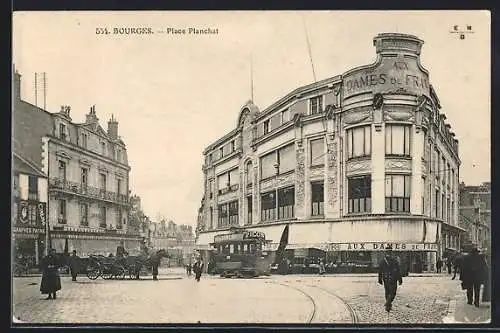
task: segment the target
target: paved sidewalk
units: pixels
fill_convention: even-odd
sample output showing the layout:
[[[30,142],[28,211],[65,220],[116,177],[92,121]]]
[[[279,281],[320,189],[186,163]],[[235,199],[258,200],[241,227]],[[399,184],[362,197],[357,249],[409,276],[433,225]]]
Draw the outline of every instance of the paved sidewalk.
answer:
[[[447,316],[443,318],[443,323],[455,323],[486,324],[491,322],[491,302],[481,302],[479,308],[472,305],[467,304],[466,299],[465,293],[462,295],[458,295],[453,299],[450,302]]]

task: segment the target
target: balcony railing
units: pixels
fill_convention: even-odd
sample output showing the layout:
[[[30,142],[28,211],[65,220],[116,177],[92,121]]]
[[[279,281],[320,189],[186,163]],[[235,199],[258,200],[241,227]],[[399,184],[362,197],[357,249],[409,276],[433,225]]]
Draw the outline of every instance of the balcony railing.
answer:
[[[83,185],[79,183],[61,179],[59,178],[51,178],[49,181],[49,189],[55,189],[90,197],[97,199],[116,202],[126,204],[130,203],[128,197],[125,195],[107,191],[100,188],[89,186]]]

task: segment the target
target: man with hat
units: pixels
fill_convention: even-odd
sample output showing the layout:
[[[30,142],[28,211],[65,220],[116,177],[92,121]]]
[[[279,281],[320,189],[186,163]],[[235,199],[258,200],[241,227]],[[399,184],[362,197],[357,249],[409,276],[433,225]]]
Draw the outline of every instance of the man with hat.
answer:
[[[479,255],[479,251],[475,246],[468,255],[466,255],[463,259],[460,272],[460,279],[462,282],[462,289],[467,289],[467,304],[472,305],[474,302],[474,306],[479,307],[480,292],[481,284],[486,283],[488,271],[485,259]]]
[[[383,258],[379,265],[378,279],[378,283],[384,286],[385,292],[385,301],[386,299],[385,308],[388,313],[392,307],[392,303],[396,295],[397,288],[397,284],[402,285],[402,276],[399,265],[397,259],[393,256],[392,247],[393,246],[389,245],[385,249],[385,253]]]

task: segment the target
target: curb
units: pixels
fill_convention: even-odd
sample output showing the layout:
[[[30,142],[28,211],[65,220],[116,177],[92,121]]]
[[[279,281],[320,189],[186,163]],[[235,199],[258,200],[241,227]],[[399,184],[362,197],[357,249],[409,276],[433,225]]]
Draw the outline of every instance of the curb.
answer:
[[[446,316],[442,318],[442,322],[448,324],[453,323],[457,323],[459,322],[455,320],[455,314],[457,302],[457,299],[455,298],[451,298],[448,304],[448,309],[447,314]]]

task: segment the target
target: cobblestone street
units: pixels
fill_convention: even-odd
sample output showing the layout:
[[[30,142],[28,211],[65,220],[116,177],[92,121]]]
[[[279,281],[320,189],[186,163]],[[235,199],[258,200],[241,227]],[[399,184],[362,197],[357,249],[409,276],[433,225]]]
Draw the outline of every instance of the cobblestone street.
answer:
[[[227,279],[204,275],[199,283],[185,276],[181,270],[160,271],[160,281],[152,281],[150,276],[138,280],[90,280],[84,276],[79,277],[78,282],[72,282],[70,277],[62,276],[62,287],[57,300],[46,300],[39,292],[40,277],[15,278],[13,296],[14,315],[22,322],[35,323],[251,323],[412,323],[442,323],[448,312],[450,300],[460,304],[465,302],[465,296],[458,281],[452,281],[448,275],[422,276],[407,277],[399,288],[392,310],[388,316],[384,309],[384,288],[377,284],[376,275],[293,275],[264,277],[253,279]]]

